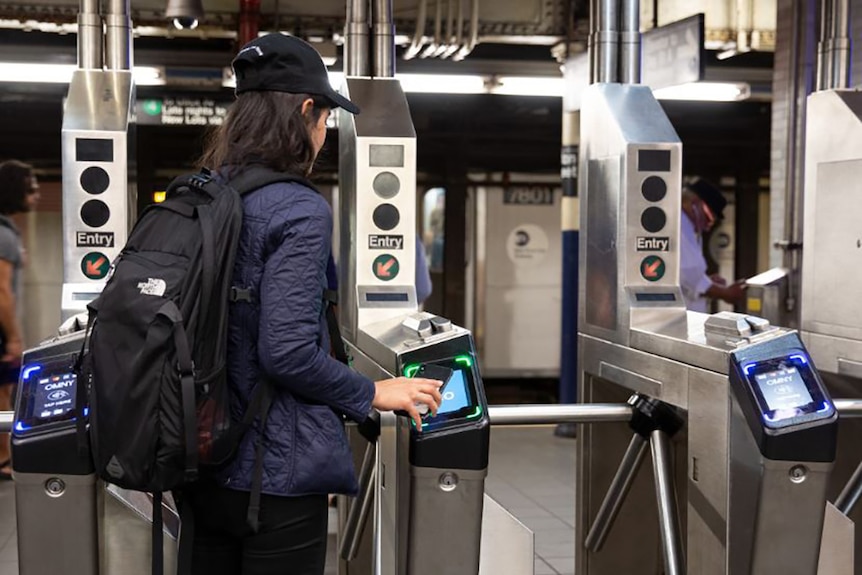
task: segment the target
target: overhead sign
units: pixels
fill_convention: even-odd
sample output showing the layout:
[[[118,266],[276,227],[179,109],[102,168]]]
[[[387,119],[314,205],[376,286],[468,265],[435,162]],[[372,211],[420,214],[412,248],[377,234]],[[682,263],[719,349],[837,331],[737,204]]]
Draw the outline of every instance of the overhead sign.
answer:
[[[379,279],[385,281],[389,281],[393,279],[398,275],[400,268],[398,260],[393,255],[387,254],[383,254],[374,259],[372,266],[374,275]]]
[[[138,124],[145,125],[205,126],[216,126],[221,125],[227,113],[229,104],[206,98],[170,98],[141,100],[136,103],[136,108]]]
[[[88,252],[81,261],[81,271],[88,279],[97,280],[103,279],[107,274],[110,268],[110,260],[106,255],[100,252]]]
[[[654,90],[661,88],[696,82],[703,79],[705,62],[704,53],[704,14],[699,14],[646,32],[642,35],[642,67],[641,82]]]

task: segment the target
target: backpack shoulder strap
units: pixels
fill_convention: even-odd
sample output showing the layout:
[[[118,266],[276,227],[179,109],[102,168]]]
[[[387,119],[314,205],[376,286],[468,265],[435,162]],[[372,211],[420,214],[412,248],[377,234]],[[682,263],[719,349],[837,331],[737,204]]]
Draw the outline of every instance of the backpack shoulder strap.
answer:
[[[306,178],[284,172],[279,172],[260,165],[251,165],[229,180],[230,185],[241,195],[251,192],[270,184],[280,182],[296,182],[317,191],[316,187]]]

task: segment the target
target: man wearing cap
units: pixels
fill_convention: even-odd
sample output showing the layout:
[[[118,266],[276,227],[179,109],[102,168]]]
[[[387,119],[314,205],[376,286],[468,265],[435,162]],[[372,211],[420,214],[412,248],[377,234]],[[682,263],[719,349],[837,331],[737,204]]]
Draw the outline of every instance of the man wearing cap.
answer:
[[[716,222],[722,218],[727,201],[718,188],[700,177],[685,185],[682,196],[682,211],[680,235],[680,282],[687,308],[693,311],[708,313],[708,298],[720,299],[732,304],[739,303],[744,295],[744,282],[738,282],[728,285],[725,279],[715,275],[711,276],[707,274],[707,264],[703,251],[702,236],[713,228]]]
[[[418,404],[425,404],[433,414],[441,403],[440,381],[401,377],[374,382],[331,356],[324,301],[333,225],[331,208],[307,179],[326,137],[326,121],[333,107],[357,114],[360,109],[331,87],[324,63],[311,45],[295,37],[272,33],[252,41],[240,50],[233,64],[237,82],[237,99],[211,139],[199,164],[216,170],[217,178],[230,179],[256,165],[292,175],[294,180],[269,184],[243,195],[243,218],[233,274],[234,285],[249,291],[249,300],[230,303],[226,370],[233,416],[245,414],[258,385],[269,384],[273,393],[267,418],[257,417],[244,436],[234,459],[216,474],[184,493],[194,513],[191,575],[323,575],[327,536],[327,494],[357,492],[351,452],[343,428],[343,417],[362,422],[371,410],[405,410],[421,428]]]

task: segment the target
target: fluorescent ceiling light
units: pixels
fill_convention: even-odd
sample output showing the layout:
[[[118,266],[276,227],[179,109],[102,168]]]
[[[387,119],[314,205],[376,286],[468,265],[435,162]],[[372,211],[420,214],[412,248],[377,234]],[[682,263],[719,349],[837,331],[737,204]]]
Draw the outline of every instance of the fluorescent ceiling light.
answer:
[[[696,82],[654,90],[654,95],[657,99],[666,100],[718,101],[737,101],[747,99],[750,95],[750,86],[746,83],[697,82]]]
[[[400,81],[403,91],[410,93],[437,93],[460,94],[480,94],[486,92],[485,81],[481,76],[473,75],[410,74],[397,74],[396,79]]]
[[[531,96],[549,96],[562,97],[565,90],[565,84],[563,78],[559,77],[534,77],[500,76],[491,85],[490,92],[495,94],[508,95]]]
[[[23,63],[0,63],[0,82],[45,83],[69,83],[77,66],[70,64],[45,64]],[[141,66],[133,68],[133,75],[136,85],[142,86],[165,85],[165,69],[158,67],[149,67]]]

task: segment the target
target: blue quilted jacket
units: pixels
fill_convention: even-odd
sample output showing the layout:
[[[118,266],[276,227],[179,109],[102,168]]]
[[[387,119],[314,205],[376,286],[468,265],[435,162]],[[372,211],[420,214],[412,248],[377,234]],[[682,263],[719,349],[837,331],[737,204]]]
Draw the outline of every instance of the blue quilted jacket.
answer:
[[[263,493],[292,496],[333,493],[355,493],[357,486],[341,415],[362,422],[369,412],[374,394],[374,383],[331,357],[323,303],[327,263],[331,249],[332,215],[328,203],[315,191],[297,182],[271,184],[244,196],[244,218],[232,285],[250,289],[251,301],[232,302],[229,315],[228,370],[234,420],[242,417],[254,387],[265,373],[275,384],[276,392],[263,435],[264,444]],[[262,432],[257,419],[242,441],[236,460],[219,475],[224,486],[250,492],[255,458],[254,443]]]

